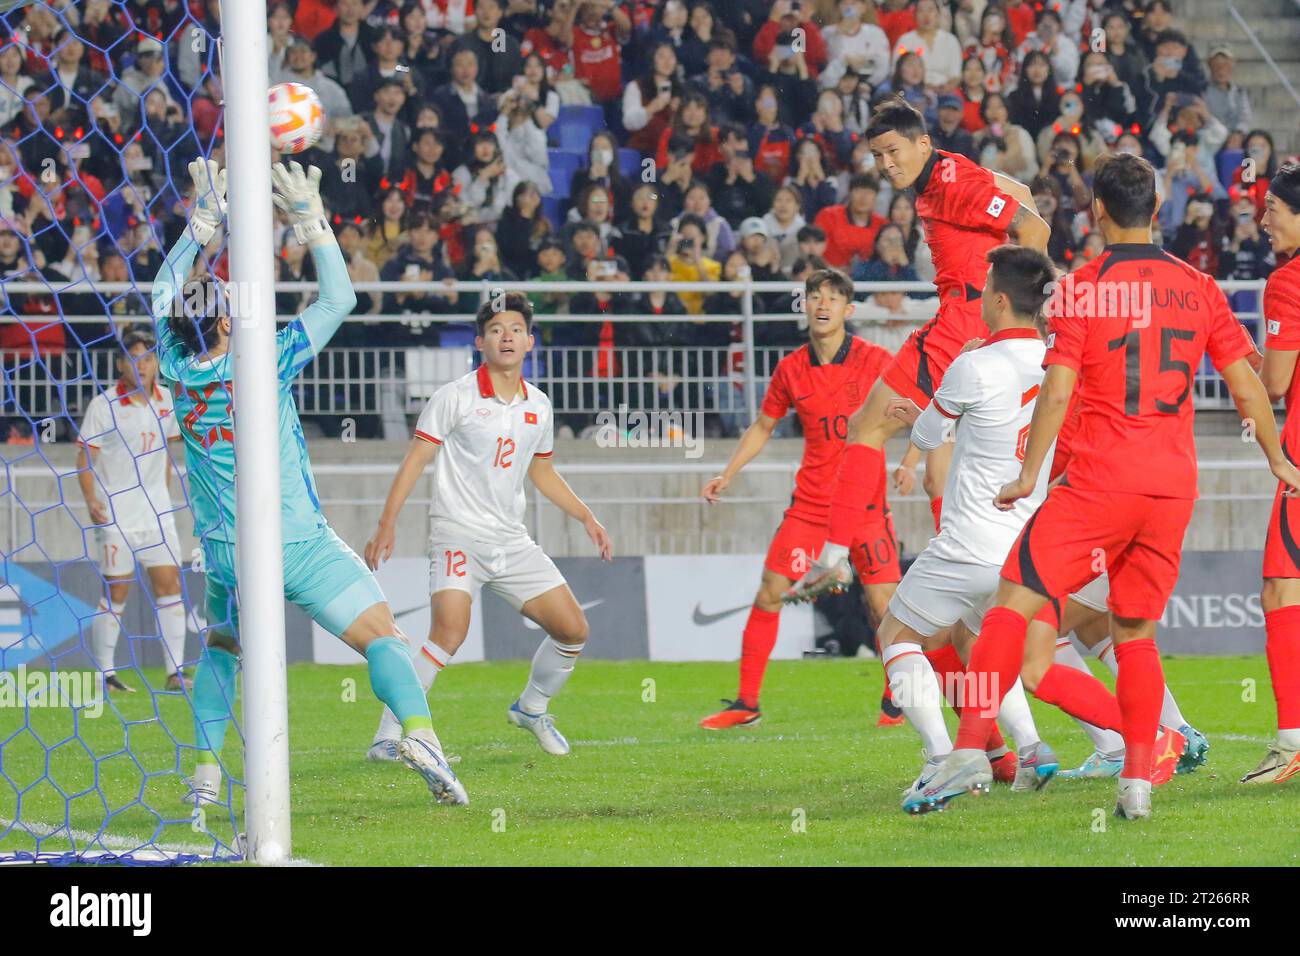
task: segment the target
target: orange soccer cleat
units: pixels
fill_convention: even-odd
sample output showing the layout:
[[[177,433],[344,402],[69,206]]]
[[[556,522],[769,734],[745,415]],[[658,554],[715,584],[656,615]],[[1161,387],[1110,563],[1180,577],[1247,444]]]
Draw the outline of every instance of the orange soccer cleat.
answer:
[[[901,709],[893,700],[887,689],[881,700],[879,716],[875,727],[889,727],[901,725],[906,719]]]
[[[704,729],[715,730],[722,730],[742,726],[755,726],[761,721],[761,712],[756,706],[751,707],[741,700],[729,700],[723,699],[724,709],[701,720],[699,726]]]
[[[1172,779],[1187,745],[1187,740],[1181,733],[1170,728],[1162,728],[1163,732],[1156,740],[1153,751],[1151,782],[1152,786],[1160,786]]]

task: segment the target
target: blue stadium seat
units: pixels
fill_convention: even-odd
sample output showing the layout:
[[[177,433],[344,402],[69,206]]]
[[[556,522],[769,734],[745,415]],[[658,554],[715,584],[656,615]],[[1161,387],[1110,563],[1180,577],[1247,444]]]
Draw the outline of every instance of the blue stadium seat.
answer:
[[[636,181],[640,179],[642,155],[638,150],[627,148],[619,148],[618,153],[618,166],[624,177]]]
[[[1225,189],[1231,186],[1235,172],[1240,166],[1244,156],[1243,149],[1224,149],[1217,155],[1217,170],[1220,181]]]
[[[554,195],[541,197],[541,210],[550,222],[553,228],[558,231],[564,224],[566,200]]]
[[[573,176],[582,165],[583,155],[571,150],[548,148],[549,171],[553,188],[553,196],[560,199],[569,199],[570,184]]]
[[[594,133],[606,128],[603,110],[598,106],[570,106],[561,107],[560,113],[550,130],[554,144],[564,148],[586,151],[591,138]]]

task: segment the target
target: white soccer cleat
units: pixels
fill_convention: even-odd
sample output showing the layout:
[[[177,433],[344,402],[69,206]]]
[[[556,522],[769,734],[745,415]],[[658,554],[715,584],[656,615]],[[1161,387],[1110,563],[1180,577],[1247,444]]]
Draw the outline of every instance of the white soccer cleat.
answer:
[[[815,600],[822,595],[828,593],[838,593],[848,589],[852,585],[853,573],[849,560],[845,557],[829,565],[823,565],[818,561],[814,561],[807,572],[791,587],[782,596],[782,601],[788,604]]]
[[[1300,751],[1283,748],[1280,743],[1274,742],[1263,759],[1257,766],[1242,777],[1239,782],[1251,784],[1282,783],[1300,774]]]
[[[1018,764],[1015,777],[1011,786],[1012,792],[1040,791],[1056,774],[1059,769],[1059,759],[1048,745],[1040,741],[1034,745],[1033,753],[1027,756],[1018,755]]]
[[[928,779],[924,779],[929,763],[903,801],[902,808],[905,812],[914,815],[943,810],[952,799],[966,793],[988,793],[993,779],[992,767],[984,750],[962,749],[953,751],[943,758]]]
[[[371,762],[401,762],[398,753],[398,739],[380,739],[372,743],[366,754],[366,761]]]
[[[192,778],[185,778],[190,790],[181,798],[182,805],[197,809],[205,806],[221,804],[219,794],[222,773],[219,767],[211,765],[198,765]]]
[[[1151,814],[1151,781],[1126,779],[1120,778],[1117,801],[1114,813],[1118,818],[1133,820],[1149,818]]]
[[[402,738],[396,746],[400,761],[423,778],[439,803],[467,805],[469,800],[465,789],[458,779],[443,755],[437,736],[432,730],[417,730]]]
[[[507,716],[510,723],[533,733],[544,752],[553,755],[560,756],[569,754],[571,749],[566,739],[555,727],[553,717],[548,713],[533,715],[522,712],[517,701],[508,708]]]
[[[925,788],[933,778],[942,763],[944,756],[927,757],[918,776],[904,794],[903,803],[904,810],[908,808],[909,804],[922,795]]]

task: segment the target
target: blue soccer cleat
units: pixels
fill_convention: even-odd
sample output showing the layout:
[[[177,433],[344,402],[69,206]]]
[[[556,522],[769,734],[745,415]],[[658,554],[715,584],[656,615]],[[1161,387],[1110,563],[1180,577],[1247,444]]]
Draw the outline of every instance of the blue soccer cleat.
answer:
[[[1184,725],[1178,730],[1187,740],[1185,751],[1180,758],[1175,772],[1180,774],[1193,772],[1206,762],[1210,745],[1204,734],[1189,725]]]
[[[1053,750],[1046,743],[1039,741],[1034,747],[1032,754],[1026,756],[1020,755],[1015,778],[1010,789],[1016,792],[1035,791],[1043,789],[1059,770],[1059,761]]]
[[[1057,775],[1062,779],[1097,779],[1118,777],[1123,768],[1124,758],[1122,754],[1116,757],[1094,752],[1077,769],[1062,771]]]

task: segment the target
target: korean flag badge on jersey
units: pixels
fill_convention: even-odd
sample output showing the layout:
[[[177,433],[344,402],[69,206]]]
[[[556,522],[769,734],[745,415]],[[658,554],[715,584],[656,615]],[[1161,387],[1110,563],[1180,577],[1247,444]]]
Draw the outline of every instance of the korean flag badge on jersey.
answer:
[[[999,216],[1005,207],[1006,201],[1004,197],[1000,196],[994,196],[991,200],[986,212],[989,216],[995,219]]]
[[[1267,320],[1267,332],[1271,335],[1277,335],[1281,333],[1280,320]]]

